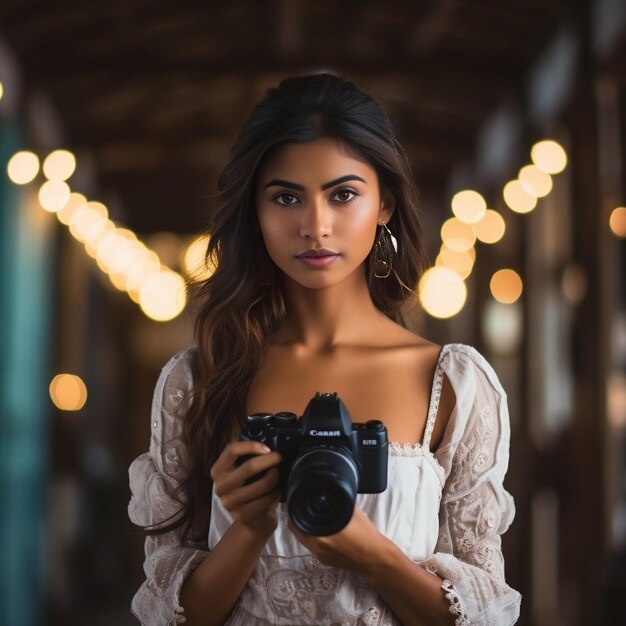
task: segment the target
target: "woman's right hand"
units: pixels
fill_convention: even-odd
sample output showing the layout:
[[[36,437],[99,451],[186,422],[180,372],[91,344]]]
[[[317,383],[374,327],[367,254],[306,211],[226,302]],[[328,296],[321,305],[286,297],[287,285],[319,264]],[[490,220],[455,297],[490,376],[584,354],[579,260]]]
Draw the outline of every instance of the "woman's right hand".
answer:
[[[256,532],[270,535],[277,527],[276,506],[280,499],[280,491],[277,487],[279,478],[278,466],[281,460],[279,452],[272,452],[265,445],[255,441],[236,441],[227,445],[211,468],[210,474],[215,486],[215,491],[225,509],[229,511],[236,521]],[[244,482],[251,477],[262,472],[266,472],[261,477],[248,484]],[[248,455],[252,456],[240,465],[236,465],[237,458]]]

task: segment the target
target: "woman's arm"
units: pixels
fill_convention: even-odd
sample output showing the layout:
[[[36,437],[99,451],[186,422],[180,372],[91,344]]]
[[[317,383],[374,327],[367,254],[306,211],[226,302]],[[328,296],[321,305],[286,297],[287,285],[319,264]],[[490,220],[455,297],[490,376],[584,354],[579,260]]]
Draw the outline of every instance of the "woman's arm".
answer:
[[[408,558],[393,542],[382,535],[361,509],[356,505],[351,521],[344,529],[333,535],[320,537],[303,534],[289,522],[290,529],[305,546],[324,564],[351,570],[364,577],[390,607],[403,624],[413,626],[453,626],[456,620],[450,611],[450,604],[442,588],[443,580],[429,572]]]
[[[279,454],[266,449],[259,442],[235,442],[228,445],[211,469],[216,492],[236,520],[210,553],[206,542],[182,544],[182,525],[170,532],[145,537],[144,581],[133,598],[131,607],[135,616],[146,626],[168,626],[185,622],[190,625],[222,624],[227,618],[256,563],[265,543],[276,527],[275,507],[281,495],[277,489]],[[174,517],[181,511],[180,484],[186,473],[187,452],[182,437],[182,421],[178,406],[190,382],[189,351],[182,351],[171,359],[162,370],[154,392],[151,417],[152,432],[149,451],[139,456],[129,467],[131,496],[128,511],[131,522],[141,526],[158,525]],[[265,470],[265,476],[249,485],[242,486],[246,479]],[[241,454],[252,455],[251,459],[236,468],[235,461]]]
[[[188,626],[204,626],[221,625],[227,619],[256,565],[265,544],[277,526],[275,509],[280,497],[280,492],[276,487],[279,475],[276,466],[280,459],[280,455],[258,442],[242,441],[228,444],[211,469],[216,494],[220,497],[223,505],[233,515],[234,521],[210,553],[185,581],[181,593],[181,600],[185,610]],[[241,455],[257,455],[237,467],[236,462]],[[259,474],[263,476],[248,485],[244,484],[248,479]]]

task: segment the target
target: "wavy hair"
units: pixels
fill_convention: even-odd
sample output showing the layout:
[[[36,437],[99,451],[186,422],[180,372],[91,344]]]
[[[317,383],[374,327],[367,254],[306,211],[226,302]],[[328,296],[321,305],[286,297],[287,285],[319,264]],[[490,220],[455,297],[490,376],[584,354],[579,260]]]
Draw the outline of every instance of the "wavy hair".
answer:
[[[194,329],[197,348],[192,359],[193,387],[184,419],[184,439],[190,455],[189,475],[181,484],[183,507],[174,522],[145,531],[149,534],[161,534],[183,525],[183,542],[205,538],[209,527],[212,483],[209,471],[224,447],[237,436],[246,416],[246,400],[250,387],[262,363],[268,337],[280,328],[286,317],[282,275],[268,254],[261,235],[255,209],[255,182],[260,166],[270,151],[284,144],[310,142],[320,138],[333,138],[357,158],[369,164],[376,171],[381,189],[395,197],[395,209],[388,224],[398,241],[398,251],[393,260],[393,272],[387,280],[374,279],[370,253],[365,262],[369,291],[374,305],[391,319],[405,326],[400,306],[411,297],[425,266],[425,256],[416,189],[408,160],[384,108],[346,79],[327,73],[287,78],[268,90],[246,120],[231,150],[229,159],[218,178],[216,200],[208,224],[209,241],[205,262],[214,271],[207,280],[190,284],[191,298],[196,310]]]

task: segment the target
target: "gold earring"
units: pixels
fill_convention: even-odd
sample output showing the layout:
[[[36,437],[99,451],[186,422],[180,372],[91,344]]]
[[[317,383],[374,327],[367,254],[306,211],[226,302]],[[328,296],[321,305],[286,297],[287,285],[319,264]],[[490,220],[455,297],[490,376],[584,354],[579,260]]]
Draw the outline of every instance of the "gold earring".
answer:
[[[383,223],[374,246],[373,255],[374,276],[377,278],[387,278],[391,272],[393,259],[398,250],[398,245],[397,240],[383,221]]]

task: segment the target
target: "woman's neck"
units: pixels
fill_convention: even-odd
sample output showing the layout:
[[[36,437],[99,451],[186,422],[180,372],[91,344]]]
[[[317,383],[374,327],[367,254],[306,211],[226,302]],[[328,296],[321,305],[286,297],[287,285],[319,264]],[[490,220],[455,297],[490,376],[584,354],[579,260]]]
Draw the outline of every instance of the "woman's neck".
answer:
[[[341,345],[359,345],[368,339],[378,324],[389,319],[373,304],[366,283],[348,285],[347,281],[322,289],[310,289],[288,281],[286,298],[287,304],[287,319],[281,328],[271,339],[272,344],[289,345],[305,353],[318,353],[327,352]]]

